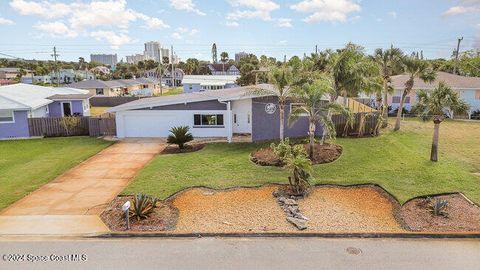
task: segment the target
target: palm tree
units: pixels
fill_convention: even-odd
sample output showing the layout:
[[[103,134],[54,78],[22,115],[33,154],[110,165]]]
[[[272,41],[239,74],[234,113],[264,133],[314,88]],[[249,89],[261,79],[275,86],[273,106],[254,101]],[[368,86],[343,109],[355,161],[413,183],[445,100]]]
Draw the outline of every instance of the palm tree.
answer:
[[[156,73],[158,80],[159,78],[160,88],[160,95],[163,95],[163,90],[162,81],[163,75],[165,71],[164,65],[162,63],[158,63],[158,65],[156,69]]]
[[[346,116],[347,118],[351,118],[351,113],[347,108],[335,102],[329,102],[324,99],[334,93],[334,87],[331,79],[323,75],[321,78],[316,80],[311,83],[306,83],[299,87],[293,87],[291,94],[293,98],[301,104],[293,109],[290,113],[289,122],[291,124],[295,123],[302,115],[307,115],[309,120],[309,155],[311,160],[313,158],[314,150],[316,126],[318,122],[322,122],[324,127],[329,128],[328,136],[335,136],[335,127],[329,115],[335,113],[339,113]]]
[[[419,78],[425,82],[432,82],[436,79],[436,74],[434,70],[430,67],[429,63],[423,60],[418,59],[409,57],[404,59],[403,62],[406,71],[410,78],[405,82],[405,87],[400,101],[400,105],[398,109],[395,127],[394,130],[397,131],[400,129],[401,119],[404,103],[405,105],[405,100],[408,94],[410,94],[414,86],[414,82],[415,78]]]
[[[374,61],[379,67],[382,80],[383,87],[382,92],[377,92],[376,100],[377,110],[381,109],[382,99],[383,101],[383,108],[382,112],[384,121],[382,126],[385,127],[388,125],[388,93],[394,90],[388,85],[391,81],[391,76],[400,73],[403,68],[402,64],[402,60],[404,56],[401,50],[392,46],[389,50],[384,50],[380,48],[376,49],[372,57]]]
[[[433,116],[434,130],[432,143],[430,161],[438,161],[439,128],[441,122],[445,119],[445,115],[448,117],[453,118],[453,114],[463,114],[469,112],[469,105],[458,96],[449,86],[442,82],[438,83],[440,84],[431,92],[423,91],[418,92],[418,103],[413,107],[412,111],[420,115],[424,120]]]
[[[290,91],[293,80],[293,76],[292,71],[290,67],[286,65],[282,65],[281,67],[272,66],[269,70],[268,76],[269,78],[269,83],[274,87],[260,88],[256,87],[247,93],[247,95],[266,95],[273,96],[277,97],[278,101],[278,105],[280,122],[280,129],[279,134],[280,140],[284,140],[285,109],[286,102],[291,95]]]
[[[229,56],[227,52],[223,52],[220,54],[222,65],[223,63],[223,70],[221,71],[225,72],[225,63],[228,62],[229,58]]]

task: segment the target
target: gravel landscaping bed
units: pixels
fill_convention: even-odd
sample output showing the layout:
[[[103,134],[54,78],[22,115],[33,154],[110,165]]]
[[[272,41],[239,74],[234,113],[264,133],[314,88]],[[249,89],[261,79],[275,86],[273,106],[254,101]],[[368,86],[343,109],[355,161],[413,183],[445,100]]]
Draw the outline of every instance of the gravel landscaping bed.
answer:
[[[445,211],[448,215],[447,217],[441,216],[436,216],[431,213],[429,207],[429,200],[425,198],[419,198],[411,200],[401,207],[401,217],[413,231],[440,232],[480,232],[480,207],[468,201],[460,194],[451,194],[432,197],[432,198],[438,198],[442,200],[447,200],[448,204]]]
[[[171,154],[186,153],[198,151],[204,148],[205,144],[203,143],[198,143],[194,144],[191,144],[185,145],[184,149],[180,149],[177,145],[169,145],[166,147],[164,149],[160,154]]]
[[[314,149],[314,155],[312,159],[312,164],[320,164],[329,163],[334,161],[340,157],[342,153],[342,147],[338,145],[330,144],[315,144]],[[283,166],[282,162],[273,152],[272,148],[261,148],[251,154],[251,158],[252,162],[262,166]],[[305,150],[309,151],[309,144],[304,144]]]

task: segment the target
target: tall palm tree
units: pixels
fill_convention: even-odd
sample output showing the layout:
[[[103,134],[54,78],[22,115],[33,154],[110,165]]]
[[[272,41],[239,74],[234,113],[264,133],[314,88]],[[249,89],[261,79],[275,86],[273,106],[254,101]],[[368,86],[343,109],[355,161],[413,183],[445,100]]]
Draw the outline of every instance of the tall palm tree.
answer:
[[[274,66],[270,67],[268,75],[269,78],[269,82],[273,87],[260,88],[256,87],[251,90],[246,94],[255,95],[266,95],[273,96],[277,97],[278,101],[278,105],[280,122],[280,129],[279,134],[280,140],[284,140],[285,109],[286,102],[291,95],[291,86],[293,83],[293,75],[292,71],[290,67],[284,64],[280,67]]]
[[[415,78],[419,78],[425,82],[432,82],[436,79],[436,74],[434,70],[430,67],[429,63],[423,60],[410,57],[408,58],[404,58],[403,62],[405,70],[409,77],[405,83],[405,87],[400,101],[400,105],[398,109],[395,127],[394,126],[394,130],[397,131],[400,129],[401,122],[401,118],[406,97],[410,94],[414,86]]]
[[[424,120],[433,116],[434,129],[430,159],[432,161],[438,161],[439,128],[441,122],[445,119],[445,115],[448,117],[453,118],[453,114],[463,114],[469,112],[469,105],[458,96],[449,86],[442,82],[431,92],[423,91],[418,92],[418,103],[413,107],[412,112],[419,114]]]
[[[301,86],[297,86],[293,87],[291,92],[292,98],[299,102],[301,105],[297,106],[290,112],[289,121],[290,125],[294,123],[305,114],[309,120],[309,155],[311,160],[314,154],[315,134],[317,123],[322,122],[324,127],[329,129],[328,136],[335,136],[335,127],[329,115],[335,113],[339,113],[346,116],[347,118],[351,118],[351,113],[347,108],[335,102],[328,102],[325,98],[334,93],[334,87],[331,79],[325,76],[322,76],[311,83],[306,83]]]
[[[388,125],[388,93],[394,90],[388,85],[391,81],[391,76],[401,73],[403,68],[402,61],[404,56],[401,50],[392,46],[390,49],[386,50],[379,48],[374,51],[372,58],[379,67],[382,80],[383,87],[382,92],[377,92],[376,101],[377,109],[380,110],[382,106],[381,104],[383,103],[383,108],[382,112],[384,121],[382,126],[385,127]]]
[[[158,63],[158,65],[156,69],[156,74],[159,81],[160,87],[160,95],[163,95],[163,90],[162,81],[163,75],[165,71],[165,68],[163,64],[162,63]]]
[[[227,52],[223,52],[220,54],[223,70],[221,71],[225,72],[225,63],[228,62],[229,58],[229,56]]]

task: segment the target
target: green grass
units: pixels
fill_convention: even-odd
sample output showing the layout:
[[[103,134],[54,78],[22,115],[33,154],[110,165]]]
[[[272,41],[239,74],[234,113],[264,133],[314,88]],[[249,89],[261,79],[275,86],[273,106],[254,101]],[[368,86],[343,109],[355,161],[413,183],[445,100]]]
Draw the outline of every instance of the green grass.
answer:
[[[181,94],[183,93],[183,87],[178,87],[174,88],[165,88],[164,91],[163,96],[165,96]]]
[[[72,137],[68,138],[56,138],[6,141],[0,141],[0,209],[4,208],[60,175],[67,170],[73,167],[111,144],[111,142],[87,137]]]
[[[398,132],[388,131],[379,137],[371,138],[337,139],[336,143],[342,145],[344,149],[343,155],[333,163],[314,166],[315,184],[336,184],[345,185],[371,183],[379,184],[398,199],[402,203],[415,196],[438,193],[462,191],[475,202],[480,202],[480,176],[473,174],[480,172],[480,145],[478,137],[480,133],[480,122],[446,122],[441,125],[440,162],[434,163],[429,161],[432,128],[432,124],[412,120],[404,122],[403,130]],[[256,166],[249,161],[249,153],[266,144],[234,144],[219,143],[207,145],[203,150],[194,153],[170,155],[159,155],[145,168],[123,192],[125,194],[143,192],[163,198],[190,186],[206,186],[214,188],[225,188],[237,186],[255,186],[267,183],[287,183],[288,172],[278,168]]]

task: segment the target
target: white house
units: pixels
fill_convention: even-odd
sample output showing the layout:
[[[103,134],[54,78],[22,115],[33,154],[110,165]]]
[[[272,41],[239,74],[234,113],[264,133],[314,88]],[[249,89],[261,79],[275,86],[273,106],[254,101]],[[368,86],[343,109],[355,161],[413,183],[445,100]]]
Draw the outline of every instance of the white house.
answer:
[[[183,78],[183,85],[184,93],[198,92],[212,90],[218,90],[230,88],[238,87],[236,81],[241,76],[235,75],[185,75]]]

